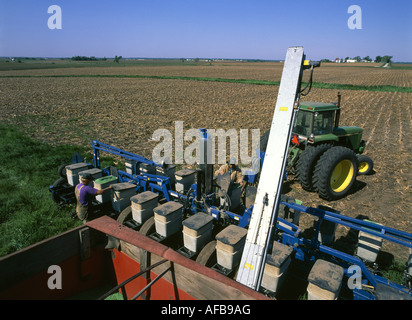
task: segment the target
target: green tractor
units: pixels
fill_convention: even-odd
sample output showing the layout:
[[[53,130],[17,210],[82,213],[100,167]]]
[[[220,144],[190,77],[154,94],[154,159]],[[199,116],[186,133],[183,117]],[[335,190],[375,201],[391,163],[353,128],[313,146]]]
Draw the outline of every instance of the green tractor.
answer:
[[[288,155],[287,172],[295,174],[303,189],[309,191],[315,191],[324,199],[330,201],[346,196],[356,180],[356,176],[370,174],[373,170],[373,162],[371,158],[363,154],[365,147],[365,142],[362,138],[363,129],[358,127],[351,127],[339,126],[341,96],[338,92],[338,103],[301,102],[292,131],[292,137]],[[262,136],[261,143],[261,150],[265,151],[269,131]]]

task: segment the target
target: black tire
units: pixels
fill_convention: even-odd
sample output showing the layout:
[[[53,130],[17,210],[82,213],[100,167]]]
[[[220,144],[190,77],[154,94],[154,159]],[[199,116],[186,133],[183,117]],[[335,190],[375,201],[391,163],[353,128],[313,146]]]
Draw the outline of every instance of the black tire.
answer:
[[[142,235],[147,236],[154,233],[156,230],[155,226],[155,222],[154,217],[150,217],[142,226],[139,231]]]
[[[301,185],[304,190],[309,191],[314,191],[313,178],[314,171],[316,164],[322,155],[333,146],[330,144],[320,144],[315,146],[307,146],[304,151],[300,155],[297,164],[297,178]]]
[[[217,242],[216,240],[211,241],[205,245],[198,255],[196,259],[196,262],[207,267],[213,267],[217,262],[216,246]]]
[[[129,220],[129,216],[132,214],[132,210],[131,206],[128,206],[121,212],[117,218],[117,222],[124,224],[125,221]]]
[[[358,158],[358,175],[367,175],[372,173],[374,165],[373,161],[369,156],[365,155],[358,155],[357,160]]]
[[[61,187],[66,183],[66,179],[64,178],[60,178],[56,180],[53,184],[53,186],[54,188]]]
[[[66,178],[67,177],[66,168],[66,166],[69,164],[65,164],[61,165],[58,169],[58,175],[63,178]]]
[[[320,158],[315,167],[313,182],[314,186],[320,197],[326,200],[331,201],[341,198],[349,192],[356,179],[358,168],[358,161],[355,153],[351,150],[345,147],[337,146],[326,151]]]
[[[66,183],[66,179],[64,178],[58,178],[53,184],[53,188],[56,188],[61,187]],[[54,202],[58,204],[62,201],[61,200],[59,196],[54,192],[51,192],[51,197]]]

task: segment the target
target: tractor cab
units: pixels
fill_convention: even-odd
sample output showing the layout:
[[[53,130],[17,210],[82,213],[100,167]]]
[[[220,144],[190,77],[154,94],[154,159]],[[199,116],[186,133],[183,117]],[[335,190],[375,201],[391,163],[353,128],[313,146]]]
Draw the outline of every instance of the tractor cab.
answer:
[[[340,109],[337,105],[333,104],[322,103],[316,102],[305,102],[300,105],[300,108],[296,118],[292,132],[300,137],[299,138],[313,142],[315,136],[321,136],[325,135],[332,134],[335,122],[335,117],[336,111]]]
[[[339,126],[340,110],[340,95],[338,95],[338,103],[301,102],[298,114],[297,114],[292,131],[293,143],[298,144],[307,144],[315,145],[321,143],[330,143],[347,147],[358,153],[362,153],[365,146],[365,142],[362,139],[363,128],[353,127]]]

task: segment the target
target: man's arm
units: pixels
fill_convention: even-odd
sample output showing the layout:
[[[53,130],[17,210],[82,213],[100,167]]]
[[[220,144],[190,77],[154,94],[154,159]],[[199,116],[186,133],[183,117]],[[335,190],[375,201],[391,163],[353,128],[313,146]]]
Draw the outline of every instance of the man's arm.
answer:
[[[111,184],[110,186],[104,189],[97,190],[96,195],[98,195],[102,194],[106,191],[110,189],[113,189],[113,187]]]

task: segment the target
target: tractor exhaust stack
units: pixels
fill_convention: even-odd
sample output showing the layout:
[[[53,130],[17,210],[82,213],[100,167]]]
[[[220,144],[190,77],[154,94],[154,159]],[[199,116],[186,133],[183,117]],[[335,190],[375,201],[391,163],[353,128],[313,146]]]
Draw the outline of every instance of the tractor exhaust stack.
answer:
[[[340,115],[341,97],[341,93],[339,91],[338,94],[338,100],[337,104],[338,110],[337,109],[335,119],[335,123],[334,125],[336,129],[339,125]]]

